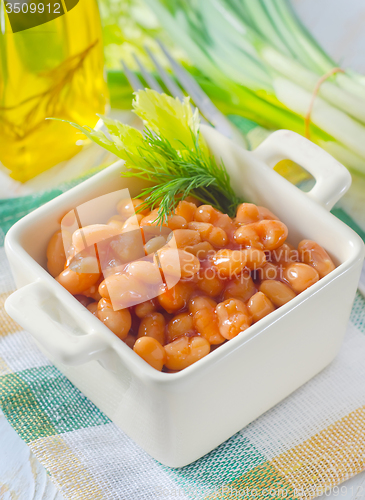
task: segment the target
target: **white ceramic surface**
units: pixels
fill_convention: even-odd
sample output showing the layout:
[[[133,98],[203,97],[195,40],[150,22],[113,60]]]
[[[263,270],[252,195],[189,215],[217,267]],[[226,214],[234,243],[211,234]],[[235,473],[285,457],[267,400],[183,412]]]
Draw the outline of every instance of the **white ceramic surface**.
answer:
[[[223,159],[237,193],[246,199],[271,209],[288,225],[291,243],[296,244],[303,238],[314,239],[326,248],[338,265],[334,271],[291,301],[187,369],[175,374],[159,373],[149,366],[92,315],[44,270],[47,243],[62,216],[72,208],[90,199],[128,186],[133,197],[142,187],[137,179],[120,179],[121,161],[33,212],[20,221],[9,231],[6,241],[6,249],[18,289],[6,302],[6,311],[20,324],[31,333],[55,365],[88,397],[147,452],[166,465],[176,467],[186,465],[210,451],[307,381],[331,362],[339,350],[349,316],[364,256],[363,243],[355,233],[327,211],[348,188],[351,179],[347,170],[321,149],[292,132],[280,131],[273,134],[254,152],[246,152],[210,128],[204,127],[204,134],[213,153]],[[312,191],[306,195],[286,181],[270,168],[283,158],[293,159],[309,170],[318,181]]]

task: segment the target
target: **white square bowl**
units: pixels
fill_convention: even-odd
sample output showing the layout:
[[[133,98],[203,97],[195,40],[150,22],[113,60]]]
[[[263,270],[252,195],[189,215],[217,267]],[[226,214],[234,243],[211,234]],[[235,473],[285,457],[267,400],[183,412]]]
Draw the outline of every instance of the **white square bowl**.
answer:
[[[117,425],[158,461],[172,467],[184,466],[204,455],[287,396],[329,364],[339,351],[349,317],[364,258],[364,246],[358,235],[327,211],[350,186],[351,179],[347,170],[321,149],[293,132],[281,131],[274,133],[254,152],[247,152],[208,127],[203,127],[204,136],[217,159],[222,158],[238,195],[249,201],[268,207],[289,227],[289,241],[296,246],[302,238],[313,239],[326,248],[339,267],[288,303],[261,320],[193,365],[178,373],[172,374],[158,372],[147,364],[88,311],[45,271],[47,243],[65,213],[84,202],[107,193],[128,187],[133,197],[141,190],[140,180],[120,178],[123,162],[117,163],[31,213],[12,227],[6,238],[6,250],[18,289],[6,302],[6,310],[18,323],[32,334],[40,347],[56,366]],[[310,193],[303,193],[271,169],[277,162],[288,157],[311,172],[317,183]]]

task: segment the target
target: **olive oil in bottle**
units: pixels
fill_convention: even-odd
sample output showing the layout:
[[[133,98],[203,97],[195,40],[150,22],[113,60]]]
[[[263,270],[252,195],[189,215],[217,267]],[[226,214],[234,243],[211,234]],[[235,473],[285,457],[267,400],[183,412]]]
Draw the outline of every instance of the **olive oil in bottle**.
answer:
[[[100,17],[96,0],[0,0],[0,161],[12,178],[24,182],[60,162],[69,159],[81,149],[76,143],[83,136],[72,127],[59,121],[50,121],[45,118],[55,117],[94,127],[98,119],[95,113],[104,113],[107,100],[107,89],[103,71],[103,49]]]

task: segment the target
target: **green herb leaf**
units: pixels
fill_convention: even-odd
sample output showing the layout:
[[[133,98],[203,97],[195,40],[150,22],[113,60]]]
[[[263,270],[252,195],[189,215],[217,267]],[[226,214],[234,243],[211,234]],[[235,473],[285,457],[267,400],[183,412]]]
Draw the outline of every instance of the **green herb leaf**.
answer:
[[[123,172],[122,176],[138,177],[151,182],[154,185],[143,190],[140,196],[145,199],[144,209],[146,205],[152,209],[160,203],[158,218],[159,222],[163,222],[173,211],[179,201],[191,194],[204,203],[213,205],[217,209],[234,217],[236,207],[241,201],[235,194],[231,186],[228,174],[223,164],[218,165],[214,158],[204,154],[199,146],[199,131],[192,151],[184,149],[182,153],[175,149],[167,139],[156,135],[148,128],[145,133],[145,139],[143,145],[138,148],[140,155],[140,160],[137,165],[127,161],[126,165],[131,168],[128,172]]]
[[[160,224],[172,213],[180,200],[192,195],[205,204],[210,204],[224,213],[234,216],[236,207],[241,201],[235,194],[230,184],[229,176],[222,162],[218,163],[209,153],[205,140],[199,132],[200,123],[198,112],[191,109],[188,98],[182,101],[149,89],[135,93],[136,98],[133,104],[135,112],[144,120],[146,126],[143,134],[134,128],[117,121],[102,117],[110,137],[101,132],[69,122],[92,140],[125,161],[126,170],[121,175],[125,177],[138,177],[151,183],[151,187],[144,189],[140,195],[145,201],[142,207],[148,206],[151,210],[160,205],[157,218]]]
[[[182,103],[179,99],[148,89],[135,93],[135,98],[133,102],[133,106],[134,112],[143,120],[145,127],[152,131],[157,135],[166,139],[179,151],[182,145],[188,149],[194,148],[194,144],[199,130],[200,124],[199,113],[198,109],[192,110],[189,97],[185,97]],[[202,136],[199,138],[200,148],[208,154],[207,146]]]

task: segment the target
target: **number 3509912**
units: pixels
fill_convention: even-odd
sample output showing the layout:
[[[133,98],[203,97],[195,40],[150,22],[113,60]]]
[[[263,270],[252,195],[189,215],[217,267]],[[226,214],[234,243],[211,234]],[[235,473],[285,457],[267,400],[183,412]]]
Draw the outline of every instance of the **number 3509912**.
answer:
[[[62,14],[63,9],[61,7],[61,3],[36,3],[16,2],[12,3],[8,2],[7,4],[5,1],[5,9],[8,14],[15,13],[15,14],[23,12],[24,14],[29,13],[33,14],[36,13]]]

